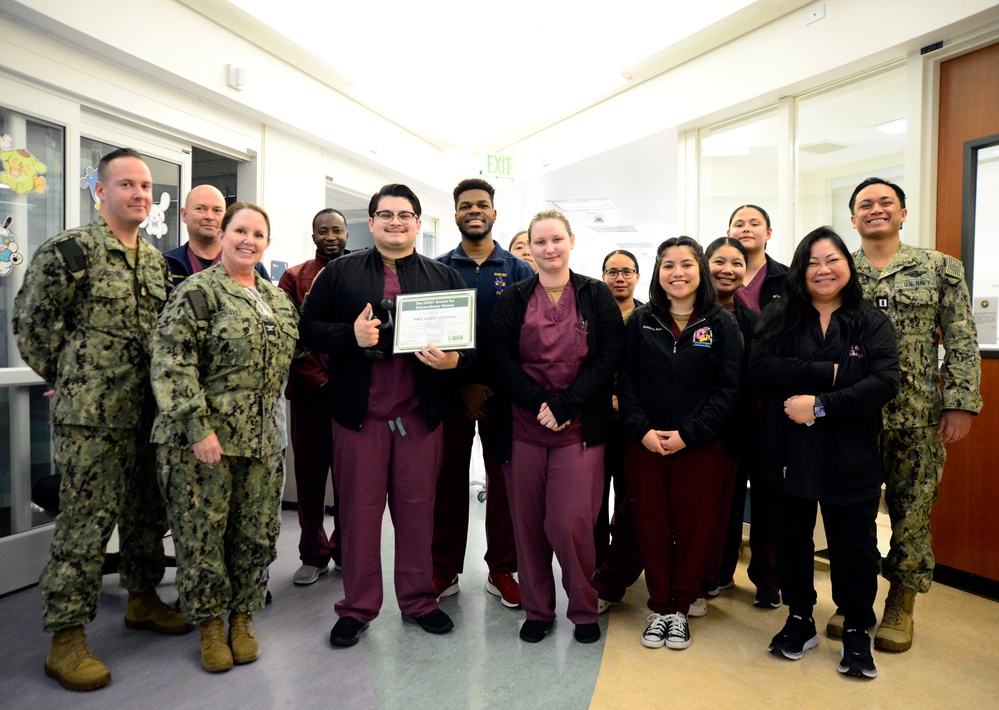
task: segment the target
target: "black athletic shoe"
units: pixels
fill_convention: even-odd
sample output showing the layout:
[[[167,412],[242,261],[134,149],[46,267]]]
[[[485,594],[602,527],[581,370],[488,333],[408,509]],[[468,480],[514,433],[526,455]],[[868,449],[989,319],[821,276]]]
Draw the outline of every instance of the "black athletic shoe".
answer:
[[[817,647],[819,641],[814,621],[811,617],[805,618],[798,615],[789,615],[784,627],[771,641],[768,650],[774,655],[791,660],[801,660],[805,650]]]
[[[453,629],[454,625],[452,621],[448,615],[440,609],[436,609],[422,616],[418,617],[403,613],[402,620],[418,624],[424,631],[434,634],[443,634],[447,633]]]
[[[781,605],[781,598],[778,590],[772,587],[761,587],[758,588],[754,604],[756,607],[764,609],[778,609]]]
[[[844,629],[843,636],[843,643],[841,651],[842,659],[838,667],[839,672],[845,675],[867,679],[877,678],[877,670],[874,663],[871,648],[871,640],[866,629]]]
[[[574,637],[577,642],[585,644],[593,643],[599,640],[601,636],[600,626],[596,623],[575,624],[574,633]]]
[[[552,621],[535,620],[527,619],[521,627],[519,634],[522,640],[529,643],[538,643],[544,639],[548,631],[553,625]]]
[[[350,616],[344,616],[340,618],[332,629],[330,635],[330,644],[337,647],[349,647],[355,645],[359,640],[361,632],[368,628],[368,624]]]

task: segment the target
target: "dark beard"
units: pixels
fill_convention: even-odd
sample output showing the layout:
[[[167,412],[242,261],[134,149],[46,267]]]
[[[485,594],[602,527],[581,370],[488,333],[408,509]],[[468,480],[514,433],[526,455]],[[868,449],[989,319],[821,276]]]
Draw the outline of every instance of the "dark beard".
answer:
[[[481,234],[469,234],[463,227],[457,226],[462,237],[462,238],[477,243],[485,240],[491,237],[491,226],[488,231]]]

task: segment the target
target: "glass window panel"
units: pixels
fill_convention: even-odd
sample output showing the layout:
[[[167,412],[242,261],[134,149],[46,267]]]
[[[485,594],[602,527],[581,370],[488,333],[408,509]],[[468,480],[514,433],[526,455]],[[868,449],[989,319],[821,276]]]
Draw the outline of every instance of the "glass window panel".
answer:
[[[798,176],[797,225],[800,238],[818,226],[830,225],[844,240],[851,251],[859,248],[860,239],[850,222],[848,202],[853,189],[864,179],[871,176],[884,177],[904,186],[904,164],[906,136],[907,98],[906,73],[904,64],[852,82],[803,97],[798,101],[797,124],[797,156]]]
[[[778,126],[777,109],[775,107],[751,116],[700,131],[700,194],[699,235],[693,235],[704,245],[727,233],[729,217],[736,208],[747,203],[761,205],[773,218],[777,208],[777,148]],[[778,224],[773,224],[775,240],[781,232]]]
[[[180,165],[143,154],[141,155],[149,168],[153,179],[153,214],[157,213],[158,208],[163,208],[160,213],[163,217],[166,229],[165,233],[159,233],[154,222],[140,230],[141,235],[162,251],[167,251],[180,245],[179,199],[181,172]],[[99,214],[92,193],[92,189],[86,182],[88,176],[93,176],[102,157],[119,147],[89,138],[81,137],[81,190],[85,192],[80,201],[80,225],[86,224],[97,218]]]

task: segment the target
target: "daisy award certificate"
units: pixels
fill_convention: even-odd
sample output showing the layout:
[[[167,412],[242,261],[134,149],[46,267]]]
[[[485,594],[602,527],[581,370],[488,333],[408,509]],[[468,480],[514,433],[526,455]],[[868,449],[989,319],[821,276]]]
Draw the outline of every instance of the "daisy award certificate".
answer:
[[[443,350],[475,349],[476,293],[474,289],[422,293],[401,294],[396,297],[396,309],[394,333],[394,353],[409,353],[418,351],[427,344],[431,344]]]

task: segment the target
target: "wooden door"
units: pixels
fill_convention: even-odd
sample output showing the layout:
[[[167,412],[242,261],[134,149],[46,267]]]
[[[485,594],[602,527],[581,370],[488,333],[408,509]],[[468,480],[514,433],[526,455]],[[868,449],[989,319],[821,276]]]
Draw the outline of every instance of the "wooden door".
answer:
[[[973,423],[970,435],[962,442],[948,446],[948,457],[932,520],[933,547],[937,563],[999,582],[999,358],[982,361],[982,384],[983,410]],[[965,141],[999,134],[999,43],[942,63],[940,75],[939,137],[937,200],[936,249],[961,258],[963,149]]]

